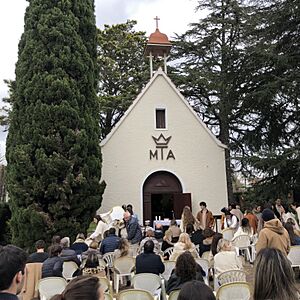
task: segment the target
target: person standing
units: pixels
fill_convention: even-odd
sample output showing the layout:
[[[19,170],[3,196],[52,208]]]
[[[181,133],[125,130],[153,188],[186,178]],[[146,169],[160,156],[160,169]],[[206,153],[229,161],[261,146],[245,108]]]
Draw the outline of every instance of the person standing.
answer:
[[[126,211],[124,214],[124,219],[126,226],[127,234],[127,238],[131,246],[129,247],[131,248],[134,255],[134,257],[137,253],[139,246],[139,242],[141,241],[142,237],[142,231],[137,219],[130,214],[130,212]]]
[[[200,211],[198,212],[196,217],[200,225],[200,228],[203,230],[207,228],[213,229],[214,225],[214,218],[212,212],[207,209],[207,206],[205,202],[200,202]]]
[[[88,239],[92,240],[96,240],[98,242],[102,241],[104,237],[104,235],[103,237],[105,231],[108,230],[108,224],[105,223],[99,215],[97,215],[94,217],[94,221],[97,225],[95,231],[90,235]]]
[[[11,245],[8,245],[3,247],[0,246],[0,299],[3,300],[7,299],[8,300],[18,300],[17,296],[21,291],[24,283],[24,279],[25,269],[27,259],[27,255],[25,251],[15,246]]]
[[[290,240],[289,235],[287,231],[283,226],[279,219],[276,219],[273,211],[267,208],[263,210],[262,214],[262,218],[264,221],[264,228],[260,231],[257,243],[256,244],[256,250],[258,254],[261,249],[268,248],[275,248],[281,251],[286,255],[287,255],[290,249]]]

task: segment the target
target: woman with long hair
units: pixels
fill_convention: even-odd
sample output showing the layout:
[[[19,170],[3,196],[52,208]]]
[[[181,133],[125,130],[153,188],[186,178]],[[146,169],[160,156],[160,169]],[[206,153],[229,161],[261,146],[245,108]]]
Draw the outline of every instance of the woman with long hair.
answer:
[[[49,300],[104,300],[104,295],[103,291],[100,287],[100,282],[98,278],[93,276],[86,275],[82,276],[79,276],[70,281],[63,292],[60,294],[54,296]]]
[[[178,296],[177,300],[216,300],[216,298],[211,288],[204,283],[196,280],[192,280],[194,281],[189,281],[185,283],[182,287]]]
[[[176,265],[167,283],[166,287],[166,291],[168,294],[172,291],[175,290],[180,289],[183,284],[189,281],[196,280],[204,282],[203,281],[203,277],[205,274],[200,265],[198,265],[193,257],[189,251],[186,251],[179,256],[176,262]]]
[[[106,275],[105,269],[104,267],[99,265],[99,259],[97,254],[93,252],[90,252],[83,267],[82,272],[83,275],[88,275],[86,274],[101,276],[105,277]]]
[[[185,206],[183,209],[183,211],[181,217],[181,221],[180,226],[181,232],[186,232],[186,226],[189,224],[191,224],[195,226],[196,222],[196,220],[192,213],[190,208],[189,206]]]
[[[260,250],[256,258],[254,266],[255,277],[254,282],[254,300],[266,300],[264,299],[281,300],[285,299],[292,300],[299,300],[299,291],[297,290],[293,271],[290,263],[286,256],[279,250],[274,248],[265,248]]]
[[[127,239],[126,238],[122,238],[119,240],[119,244],[118,247],[114,252],[114,257],[115,259],[120,257],[129,256],[133,257],[133,252],[130,248],[130,245]]]
[[[241,235],[248,235],[251,239],[253,235],[253,230],[250,225],[249,220],[247,218],[243,218],[241,221],[241,225],[237,230],[234,235],[233,239]]]
[[[178,256],[185,252],[185,251],[189,251],[195,259],[199,257],[199,255],[194,244],[192,243],[188,233],[181,233],[178,241],[174,246],[174,250],[169,259],[172,260],[177,260]]]
[[[288,222],[284,224],[284,227],[287,231],[289,235],[291,243],[292,246],[296,245],[300,245],[300,237],[295,234],[294,228],[292,223]]]

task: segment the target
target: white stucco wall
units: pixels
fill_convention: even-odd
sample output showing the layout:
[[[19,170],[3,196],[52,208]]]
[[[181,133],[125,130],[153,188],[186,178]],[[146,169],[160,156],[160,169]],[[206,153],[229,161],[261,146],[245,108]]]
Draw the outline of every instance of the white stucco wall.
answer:
[[[142,220],[143,212],[143,184],[147,177],[155,171],[166,170],[176,175],[181,182],[184,192],[192,194],[192,205],[193,213],[199,211],[199,201],[205,201],[214,214],[220,214],[220,208],[227,206],[227,195],[225,170],[224,149],[199,122],[196,116],[182,100],[166,78],[160,71],[142,93],[142,97],[136,100],[118,126],[102,144],[103,165],[102,170],[102,178],[107,184],[100,212],[106,212],[114,206],[130,203],[134,206],[134,210]],[[158,137],[162,132],[165,137],[173,136],[168,145],[177,159],[161,160],[150,159],[149,150],[154,151],[156,145],[151,136]],[[166,108],[167,130],[155,130],[155,108]]]

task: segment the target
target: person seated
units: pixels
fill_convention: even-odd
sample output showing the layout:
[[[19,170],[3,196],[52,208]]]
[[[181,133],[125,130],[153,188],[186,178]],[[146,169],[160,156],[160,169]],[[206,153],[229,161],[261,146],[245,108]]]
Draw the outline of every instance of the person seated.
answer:
[[[233,247],[232,246],[230,241],[224,239],[220,239],[218,243],[218,252],[214,257],[214,263],[215,275],[217,276],[221,273],[231,270],[242,270],[243,268],[242,263],[240,259],[237,255]]]
[[[79,276],[70,281],[62,293],[54,296],[49,300],[82,300],[86,299],[93,300],[105,300],[104,292],[100,284],[99,278],[93,276],[86,275],[82,276]]]
[[[182,285],[177,300],[216,300],[216,298],[211,288],[204,283],[196,280],[191,280],[193,281],[189,281]]]
[[[25,271],[27,256],[26,252],[20,248],[12,245],[3,246],[5,247],[0,246],[0,299],[15,300],[19,299],[17,295],[21,292],[24,283],[25,275]]]
[[[79,267],[80,263],[80,262],[77,256],[75,251],[70,248],[70,239],[69,237],[65,237],[61,239],[61,243],[60,243],[62,248],[61,255],[60,255],[64,262],[65,261],[74,261]]]
[[[102,258],[102,256],[98,248],[98,242],[94,241],[89,245],[89,246],[88,250],[82,253],[82,260],[87,259],[87,258],[90,253],[94,253],[99,257],[97,258]]]
[[[41,263],[45,261],[49,256],[48,253],[46,253],[44,252],[45,248],[45,242],[42,240],[38,240],[35,244],[36,252],[35,252],[30,255],[29,255],[27,263]]]
[[[160,254],[160,247],[159,243],[154,236],[154,232],[153,229],[148,229],[146,233],[146,237],[142,240],[140,244],[139,253],[142,253],[144,250],[144,245],[148,240],[152,240],[154,244],[154,253],[156,254]]]
[[[241,224],[241,225],[234,234],[233,239],[241,235],[248,235],[250,239],[253,237],[253,230],[250,225],[249,219],[247,218],[243,218]]]
[[[51,240],[51,245],[55,245],[56,244],[60,245],[61,237],[58,235],[54,235]]]
[[[194,258],[198,258],[199,256],[194,244],[192,243],[188,234],[186,233],[181,233],[178,241],[174,246],[174,250],[169,259],[172,260],[176,261],[176,260],[178,256],[186,251],[189,251],[192,255]]]
[[[231,213],[231,211],[227,210],[225,210],[224,215],[225,213],[224,225],[224,229],[229,228],[234,229],[232,230],[237,230],[239,226],[239,220],[237,216]]]
[[[77,255],[81,255],[83,251],[84,252],[88,250],[88,246],[85,242],[85,235],[83,233],[79,233],[78,235],[77,233],[76,239],[71,247],[71,249],[75,251]]]
[[[282,300],[280,299],[299,300],[299,292],[296,285],[294,273],[290,262],[282,251],[274,248],[265,248],[260,250],[256,258],[254,265],[254,288],[253,299],[256,300],[267,299]]]
[[[164,235],[163,240],[161,247],[161,251],[164,251],[169,248],[174,247],[174,243],[172,241],[172,231],[168,229],[168,231],[167,229]],[[168,260],[169,258],[169,254],[166,254],[164,257],[165,260]]]
[[[207,228],[202,231],[203,239],[199,244],[199,254],[201,257],[203,253],[211,250],[211,246],[213,238],[215,234],[215,233],[212,229],[208,228]]]
[[[189,235],[192,242],[196,245],[202,243],[204,238],[203,233],[201,229],[195,230],[194,226],[192,224],[188,224],[186,227],[186,231]]]
[[[178,242],[179,237],[181,233],[181,231],[179,227],[178,226],[176,219],[172,219],[170,223],[170,225],[168,229],[171,230],[172,234],[172,243],[174,243]]]
[[[292,246],[299,245],[300,245],[300,237],[295,234],[293,225],[289,222],[287,223],[285,223],[284,227],[287,231],[289,235],[290,241]]]
[[[82,274],[85,275],[89,274],[90,275],[96,275],[100,277],[105,277],[106,275],[105,271],[105,267],[99,265],[99,261],[98,257],[96,253],[91,252],[88,256],[83,268],[82,269]]]
[[[101,243],[100,249],[100,253],[103,255],[106,253],[110,252],[114,252],[118,247],[120,238],[114,233],[116,232],[115,228],[111,227],[108,231],[108,233],[107,237],[105,237]]]
[[[130,249],[130,244],[126,238],[120,238],[119,244],[117,249],[114,252],[114,259],[116,259],[120,257],[124,257],[126,256],[133,257],[133,252],[131,248]]]
[[[43,262],[42,269],[42,278],[51,277],[64,277],[62,276],[63,264],[63,260],[60,256],[62,249],[61,245],[56,244],[49,247],[49,258],[48,258]]]
[[[141,273],[151,273],[159,275],[160,274],[164,272],[165,268],[160,256],[155,254],[154,251],[154,244],[152,240],[147,240],[144,245],[144,252],[140,254],[136,257],[136,274]]]
[[[156,224],[155,227],[154,236],[158,242],[161,242],[163,238],[164,234],[163,229],[163,225],[161,224]]]
[[[205,272],[203,270],[200,265],[197,264],[194,258],[190,252],[186,251],[179,255],[178,260],[177,258],[175,269],[173,270],[171,275],[168,281],[166,287],[166,291],[169,295],[171,291],[181,289],[182,285],[187,282],[195,280],[203,282],[203,276],[205,276]]]

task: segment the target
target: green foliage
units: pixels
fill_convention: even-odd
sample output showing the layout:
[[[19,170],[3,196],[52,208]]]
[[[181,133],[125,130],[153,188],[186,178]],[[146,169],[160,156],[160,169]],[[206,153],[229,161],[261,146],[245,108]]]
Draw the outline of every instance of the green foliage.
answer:
[[[144,48],[146,43],[145,32],[134,31],[135,21],[127,21],[126,23],[113,25],[112,26],[106,25],[104,29],[98,31],[98,50],[99,78],[99,86],[98,97],[100,105],[100,115],[101,137],[104,138],[110,132],[112,128],[120,119],[146,83],[149,79],[149,67],[143,55]]]
[[[0,203],[0,245],[5,245],[10,243],[11,238],[11,234],[9,225],[9,221],[11,217],[11,212],[7,203]]]
[[[299,36],[300,17],[299,5],[293,0],[285,1],[271,0],[259,4],[255,18],[256,29],[252,34],[252,43],[248,48],[249,57],[252,61],[253,84],[253,92],[248,94],[254,113],[248,123],[253,127],[244,136],[241,141],[248,149],[243,161],[245,174],[254,174],[262,179],[254,187],[253,194],[265,198],[280,196],[284,198],[295,190],[299,190],[300,184],[300,157],[299,153],[300,121],[299,107],[300,87],[299,63],[300,59]]]
[[[31,0],[25,15],[25,29],[19,44],[19,55],[16,67],[16,80],[14,88],[6,155],[7,161],[7,179],[12,215],[11,225],[13,242],[22,247],[30,248],[38,238],[49,240],[53,234],[67,235],[73,238],[80,231],[86,230],[96,210],[100,206],[104,187],[99,184],[101,173],[101,155],[99,145],[100,132],[98,122],[99,113],[96,92],[97,80],[96,33],[93,0],[72,1]]]
[[[189,30],[181,36],[177,36],[175,44],[174,61],[180,59],[173,70],[172,77],[190,103],[208,126],[228,148],[225,152],[228,196],[230,202],[233,198],[232,187],[232,170],[230,164],[231,158],[237,145],[235,138],[240,131],[240,122],[245,114],[243,108],[245,99],[244,95],[247,90],[245,69],[244,65],[246,57],[245,50],[245,42],[251,26],[247,23],[253,8],[244,5],[242,1],[198,1],[197,10],[208,9],[208,16],[196,23],[192,23]]]

